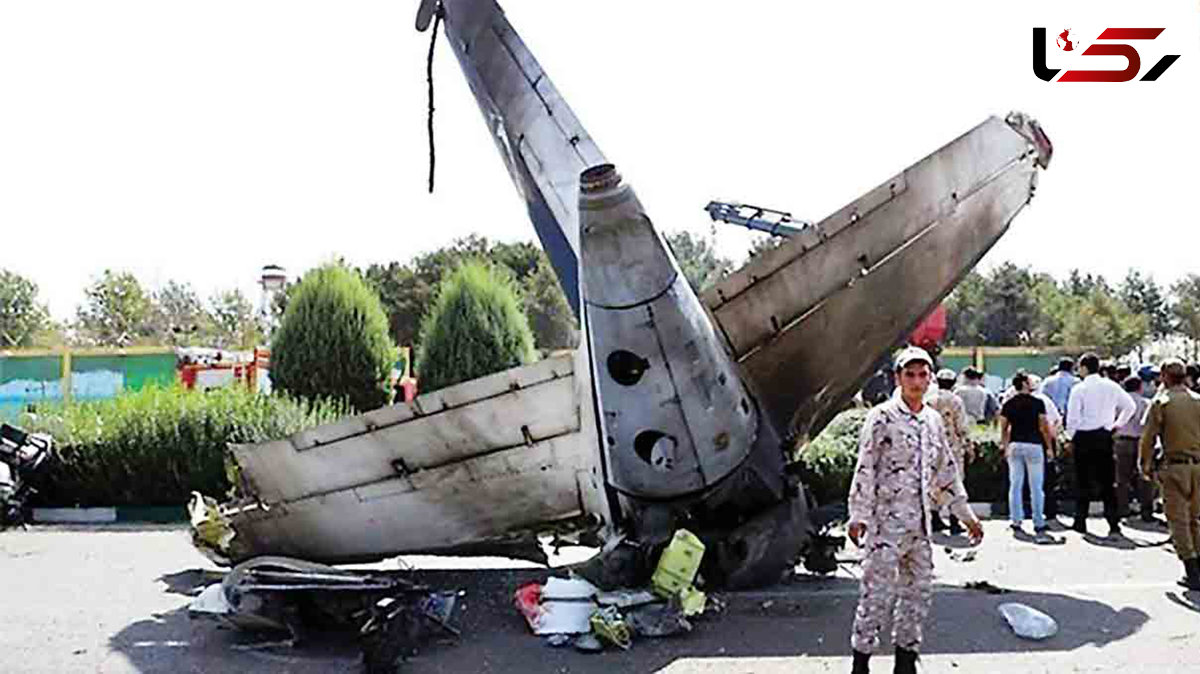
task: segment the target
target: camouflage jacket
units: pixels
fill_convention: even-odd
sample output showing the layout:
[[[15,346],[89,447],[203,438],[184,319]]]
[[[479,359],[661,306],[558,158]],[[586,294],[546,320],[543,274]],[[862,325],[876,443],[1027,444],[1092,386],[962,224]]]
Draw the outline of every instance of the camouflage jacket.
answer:
[[[961,462],[966,453],[968,445],[968,418],[964,404],[959,396],[951,391],[939,389],[932,394],[926,397],[926,402],[940,413],[948,442],[955,455],[956,460]]]
[[[868,535],[906,533],[922,526],[925,533],[931,531],[931,513],[947,504],[953,513],[965,522],[975,519],[967,504],[967,495],[961,479],[955,454],[948,444],[940,414],[927,403],[918,414],[911,412],[902,400],[894,398],[870,410],[861,431],[858,458],[849,496],[850,523],[866,523]]]

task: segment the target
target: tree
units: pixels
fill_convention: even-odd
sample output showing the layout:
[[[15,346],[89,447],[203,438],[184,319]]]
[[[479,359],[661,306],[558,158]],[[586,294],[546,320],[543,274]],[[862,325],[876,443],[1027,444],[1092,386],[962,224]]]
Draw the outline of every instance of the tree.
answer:
[[[45,306],[37,302],[38,286],[33,281],[8,270],[0,269],[0,347],[20,347],[33,345],[39,333],[50,328],[49,313]]]
[[[1040,315],[1035,328],[1033,343],[1057,345],[1063,344],[1063,330],[1067,321],[1082,300],[1064,291],[1054,278],[1044,273],[1037,273],[1035,277],[1032,293],[1036,304],[1039,308]]]
[[[557,277],[547,257],[543,254],[538,260],[537,269],[523,280],[521,291],[524,309],[537,347],[545,351],[567,348],[574,348],[578,342],[578,322],[562,290]]]
[[[972,270],[960,282],[947,297],[944,303],[947,311],[947,330],[946,339],[947,343],[963,346],[985,345],[987,338],[983,331],[983,318],[985,314],[984,299],[987,281],[979,272]]]
[[[510,275],[482,262],[466,262],[449,275],[440,286],[436,300],[422,323],[416,365],[422,391],[431,391],[530,362],[535,358],[533,336],[519,302],[517,289]]]
[[[491,243],[484,237],[472,235],[455,241],[448,246],[417,256],[407,264],[392,262],[385,265],[371,264],[362,273],[364,278],[379,294],[388,318],[391,335],[398,345],[417,345],[419,328],[436,296],[438,285],[454,269],[466,260],[487,259],[509,273],[519,289],[523,306],[534,332],[538,347],[546,350],[574,346],[573,338],[568,338],[577,328],[577,323],[545,253],[533,243]]]
[[[1080,347],[1099,347],[1112,357],[1124,356],[1144,341],[1149,332],[1149,320],[1146,316],[1133,313],[1110,293],[1096,286],[1087,298],[1079,302],[1063,323],[1063,338],[1066,345]]]
[[[1118,288],[1118,296],[1133,313],[1145,315],[1148,319],[1151,337],[1161,339],[1172,332],[1171,313],[1164,293],[1152,277],[1144,276],[1137,270],[1130,269]]]
[[[209,298],[210,315],[209,341],[218,348],[252,349],[262,341],[266,331],[255,311],[253,305],[238,288],[218,292]]]
[[[1111,288],[1102,275],[1085,274],[1078,269],[1072,269],[1064,283],[1064,291],[1073,296],[1080,298],[1089,298],[1095,290],[1100,290],[1111,294]]]
[[[987,343],[994,345],[1017,345],[1030,342],[1040,319],[1040,311],[1033,294],[1034,278],[1029,268],[1017,266],[1010,262],[1005,262],[992,270],[985,286],[983,302],[987,312],[982,316],[982,329],[987,338]]]
[[[699,294],[733,271],[733,264],[729,259],[721,257],[715,252],[715,237],[694,236],[688,232],[682,230],[665,236],[666,240],[681,270],[695,292]]]
[[[1171,311],[1176,320],[1176,329],[1192,341],[1192,361],[1197,360],[1198,343],[1200,345],[1200,275],[1191,272],[1174,283],[1171,288],[1171,292],[1175,299],[1171,307]]]
[[[134,275],[128,272],[115,272],[107,268],[101,277],[85,290],[86,302],[77,308],[77,331],[82,340],[98,346],[128,346],[152,334],[150,321],[152,304],[150,299]]]
[[[204,334],[209,327],[211,320],[196,292],[190,284],[176,282],[172,280],[152,294],[150,319],[152,332],[157,340],[161,343],[184,346],[199,344],[204,338]]]
[[[787,237],[771,235],[766,235],[755,238],[748,250],[748,255],[751,259],[767,251],[777,248],[787,241]]]
[[[310,401],[328,398],[345,400],[357,411],[371,410],[386,404],[389,394],[391,369],[397,358],[397,351],[388,334],[388,323],[378,297],[357,272],[339,263],[331,263],[307,272],[292,292],[285,312],[271,342],[272,384],[277,389]]]

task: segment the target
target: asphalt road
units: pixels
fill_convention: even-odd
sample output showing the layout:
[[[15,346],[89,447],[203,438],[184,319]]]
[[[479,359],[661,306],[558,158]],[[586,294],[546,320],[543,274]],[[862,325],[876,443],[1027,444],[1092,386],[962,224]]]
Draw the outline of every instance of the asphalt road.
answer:
[[[1108,672],[1113,671],[1200,672],[1200,593],[1185,593],[1173,583],[1181,571],[1163,529],[1127,530],[1128,538],[1114,542],[1061,531],[1062,545],[1040,546],[1013,538],[1003,521],[987,522],[987,539],[972,562],[954,560],[940,544],[936,551],[937,581],[933,614],[927,626],[922,672]],[[0,672],[236,672],[257,673],[358,671],[357,648],[351,639],[322,637],[300,648],[243,649],[258,638],[186,617],[190,594],[218,570],[192,549],[183,527],[110,526],[85,528],[44,527],[0,533]],[[725,595],[725,611],[699,620],[690,635],[636,642],[631,650],[589,654],[549,647],[529,632],[508,599],[518,582],[547,576],[543,568],[497,568],[497,561],[414,559],[420,580],[437,587],[466,589],[465,610],[458,621],[464,635],[460,643],[434,645],[409,662],[404,671],[418,673],[475,672],[664,672],[675,674],[718,672],[849,672],[848,635],[858,590],[853,562],[828,579],[800,576],[769,590]],[[1044,642],[1016,638],[995,608],[1008,600],[1026,603],[1056,617],[1061,631]],[[962,586],[981,579],[1012,592],[997,596]],[[891,671],[891,657],[876,657],[876,670]],[[1093,531],[1107,529],[1096,519]]]

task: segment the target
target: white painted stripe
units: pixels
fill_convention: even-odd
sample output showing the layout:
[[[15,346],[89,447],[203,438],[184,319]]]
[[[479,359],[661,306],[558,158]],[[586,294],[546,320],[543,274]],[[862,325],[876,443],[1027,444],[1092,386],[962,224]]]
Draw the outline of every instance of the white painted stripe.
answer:
[[[116,509],[111,507],[98,507],[94,508],[33,508],[33,521],[37,523],[112,523],[117,521]]]

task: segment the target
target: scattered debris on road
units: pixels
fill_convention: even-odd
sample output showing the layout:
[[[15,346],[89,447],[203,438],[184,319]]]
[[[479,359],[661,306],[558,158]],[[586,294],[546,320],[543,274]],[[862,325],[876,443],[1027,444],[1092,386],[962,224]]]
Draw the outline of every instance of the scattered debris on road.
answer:
[[[598,587],[587,580],[573,576],[569,578],[550,577],[544,583],[530,582],[518,587],[513,598],[517,610],[525,619],[533,634],[546,637],[546,645],[559,648],[570,643],[580,652],[594,652],[610,645],[623,649],[631,648],[634,637],[657,638],[690,632],[693,626],[688,617],[718,612],[724,608],[723,602],[699,589],[698,575],[706,548],[698,537],[685,529],[678,529],[661,553],[650,577],[650,588]]]
[[[994,595],[1010,593],[1010,590],[996,586],[987,581],[974,581],[972,582],[968,582],[963,586],[967,589],[979,590]]]
[[[1005,603],[998,607],[999,611],[1017,635],[1028,639],[1041,640],[1054,636],[1058,631],[1058,625],[1052,617],[1036,609],[1021,603]]]
[[[947,555],[952,561],[965,562],[971,562],[975,561],[977,554],[977,550],[968,550],[960,553],[947,545],[944,549]]]
[[[394,672],[403,659],[412,655],[419,645],[436,636],[459,638],[459,631],[451,624],[462,593],[435,591],[400,577],[400,572],[347,570],[286,557],[260,557],[238,564],[219,582],[204,588],[188,607],[189,617],[217,619],[245,631],[288,634],[288,639],[258,643],[248,648],[283,645],[294,646],[311,630],[340,631],[356,634],[361,641],[367,672]]]

